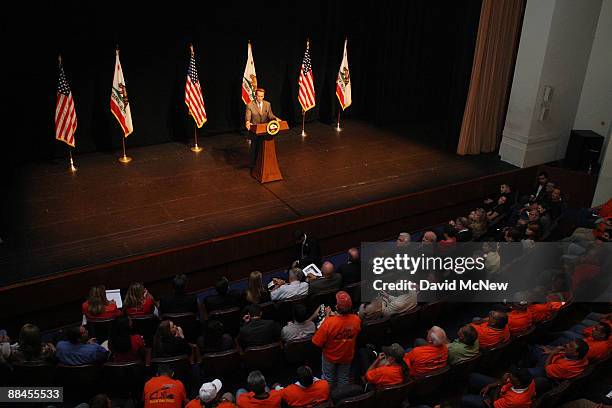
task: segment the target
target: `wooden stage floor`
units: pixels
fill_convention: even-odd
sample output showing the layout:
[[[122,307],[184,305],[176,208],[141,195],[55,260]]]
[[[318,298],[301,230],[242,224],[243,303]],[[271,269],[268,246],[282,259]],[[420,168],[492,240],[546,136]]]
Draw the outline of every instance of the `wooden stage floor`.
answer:
[[[307,124],[308,137],[302,139],[297,128],[277,138],[277,153],[284,180],[262,185],[250,176],[248,166],[248,145],[244,136],[234,133],[212,136],[200,140],[205,152],[195,155],[185,144],[173,143],[128,149],[134,161],[126,166],[118,163],[114,155],[106,153],[85,154],[76,157],[78,172],[71,175],[62,162],[29,165],[19,169],[15,184],[17,190],[10,192],[11,208],[9,233],[0,249],[0,286],[7,284],[191,243],[341,209],[378,200],[514,169],[494,155],[464,157],[437,148],[407,131],[384,130],[359,121],[346,121],[343,132],[338,133],[330,126],[317,122]]]

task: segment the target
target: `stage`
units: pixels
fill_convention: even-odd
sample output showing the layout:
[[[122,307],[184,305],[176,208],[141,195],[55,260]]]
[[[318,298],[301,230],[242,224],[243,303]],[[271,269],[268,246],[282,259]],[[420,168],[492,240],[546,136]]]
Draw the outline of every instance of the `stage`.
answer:
[[[195,155],[185,143],[169,143],[137,148],[127,148],[134,160],[126,165],[116,162],[119,152],[76,155],[77,172],[71,175],[64,160],[20,167],[14,184],[17,188],[10,193],[12,209],[9,232],[1,237],[6,241],[0,247],[0,294],[7,303],[32,294],[43,296],[39,305],[28,305],[24,313],[56,310],[83,298],[92,284],[103,282],[109,287],[126,287],[133,280],[144,280],[150,288],[168,288],[170,278],[177,272],[188,273],[195,289],[205,287],[224,274],[233,280],[244,277],[253,269],[277,268],[290,257],[293,229],[302,228],[320,237],[324,253],[342,250],[363,240],[383,239],[395,231],[424,227],[469,208],[502,180],[519,178],[529,184],[534,175],[501,162],[496,155],[460,156],[437,147],[425,128],[385,130],[360,121],[346,121],[340,134],[331,126],[319,122],[307,123],[308,136],[302,139],[299,128],[293,129],[277,138],[277,153],[284,180],[261,185],[251,177],[248,166],[248,144],[244,134],[232,133],[200,138],[204,151]],[[0,317],[12,316],[11,308],[1,310]]]

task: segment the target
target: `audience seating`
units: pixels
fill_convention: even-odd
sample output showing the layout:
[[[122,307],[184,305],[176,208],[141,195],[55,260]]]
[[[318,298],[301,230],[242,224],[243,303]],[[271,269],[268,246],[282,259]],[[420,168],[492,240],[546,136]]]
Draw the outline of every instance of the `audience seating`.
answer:
[[[261,370],[264,374],[271,373],[280,366],[282,359],[282,354],[281,343],[272,343],[267,345],[248,347],[243,352],[242,359],[246,367],[247,371],[256,370]]]
[[[31,361],[27,362],[13,363],[13,370],[11,376],[11,384],[17,386],[49,386],[53,385],[55,370],[55,366],[43,361]]]
[[[278,314],[278,319],[282,326],[286,325],[286,323],[292,320],[293,305],[298,304],[302,304],[307,307],[308,305],[308,300],[307,296],[299,296],[289,299],[280,301],[276,303],[276,306]]]
[[[308,307],[309,313],[313,313],[318,307],[322,304],[329,306],[335,305],[335,296],[338,290],[334,290],[330,291],[323,292],[313,295],[308,295]]]
[[[390,329],[392,341],[402,344],[406,344],[409,338],[411,333],[414,333],[414,329],[418,326],[419,321],[420,307],[416,306],[415,308],[399,314],[391,316],[390,321]]]
[[[376,391],[370,391],[350,398],[346,398],[339,401],[335,406],[337,408],[373,408],[376,404]]]
[[[451,369],[448,365],[419,377],[412,378],[414,385],[410,391],[410,395],[411,399],[417,398],[420,400],[428,396],[435,396],[440,399],[440,394],[444,389],[443,385],[447,383]]]
[[[358,347],[362,347],[367,344],[371,344],[377,347],[378,350],[383,345],[389,344],[388,332],[390,325],[390,317],[384,317],[371,321],[363,322],[361,326],[361,331],[358,336],[357,341]]]
[[[548,391],[537,398],[532,407],[535,408],[556,408],[560,405],[559,403],[566,393],[566,392],[570,385],[570,381],[564,381],[556,387]]]
[[[88,400],[91,396],[96,394],[101,383],[102,365],[84,365],[70,366],[58,364],[55,370],[54,382],[56,386],[62,386],[64,389],[64,401],[73,402]]]
[[[354,305],[359,305],[361,302],[361,291],[362,281],[347,285],[346,285],[341,289],[345,291],[350,295]]]
[[[153,337],[159,325],[159,320],[156,316],[152,315],[147,315],[145,316],[141,316],[131,317],[132,327],[135,332],[141,335],[144,339],[146,345],[150,347],[152,346]]]
[[[91,337],[95,337],[100,344],[109,339],[115,318],[100,319],[94,318],[87,318],[87,329]]]
[[[408,381],[401,384],[380,387],[376,389],[376,405],[382,406],[383,405],[389,407],[400,407],[403,401],[407,399],[410,391],[414,388],[414,382]]]
[[[290,341],[283,344],[283,349],[286,362],[296,366],[306,364],[314,368],[319,367],[321,360],[321,352],[312,342],[311,338],[303,339]]]
[[[274,302],[270,301],[269,302],[265,302],[260,304],[261,309],[262,313],[262,318],[268,320],[278,320],[278,315],[277,308]]]
[[[504,367],[505,365],[504,358],[505,354],[508,349],[512,344],[512,338],[510,340],[496,345],[493,347],[486,349],[481,349],[482,357],[479,364],[477,371],[482,372],[493,375],[494,368]]]
[[[200,363],[200,372],[205,379],[211,380],[216,378],[220,378],[237,380],[238,375],[242,374],[241,365],[241,357],[238,348],[226,351],[203,354]]]
[[[102,382],[105,393],[111,397],[130,398],[138,400],[142,397],[142,392],[146,377],[146,368],[143,362],[139,361],[121,363],[109,362],[105,363],[102,369]]]
[[[458,388],[464,384],[466,384],[469,376],[476,368],[479,364],[482,357],[479,353],[478,355],[450,366],[450,372],[448,378],[447,385],[452,388]]]
[[[237,336],[239,331],[241,319],[242,317],[240,308],[236,307],[231,308],[223,309],[213,311],[208,314],[208,320],[219,320],[223,325],[227,333],[235,337]]]

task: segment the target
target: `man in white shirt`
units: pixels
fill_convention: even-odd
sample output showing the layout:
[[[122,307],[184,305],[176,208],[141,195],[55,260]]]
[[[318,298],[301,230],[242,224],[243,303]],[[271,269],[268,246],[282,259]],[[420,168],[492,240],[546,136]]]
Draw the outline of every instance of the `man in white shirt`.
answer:
[[[308,282],[302,282],[304,275],[300,268],[292,268],[289,272],[288,280],[287,284],[284,280],[276,278],[273,279],[274,287],[272,287],[270,293],[272,301],[277,301],[284,300],[300,296],[304,296],[308,294]]]

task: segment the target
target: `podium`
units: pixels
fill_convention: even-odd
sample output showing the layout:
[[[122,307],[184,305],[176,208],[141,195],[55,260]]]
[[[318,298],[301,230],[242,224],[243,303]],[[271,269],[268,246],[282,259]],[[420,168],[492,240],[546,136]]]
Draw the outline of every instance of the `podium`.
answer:
[[[275,181],[282,180],[283,178],[278,165],[275,146],[275,135],[280,132],[288,130],[289,127],[286,121],[273,121],[269,124],[278,123],[278,127],[274,126],[268,127],[269,123],[255,124],[251,125],[250,132],[254,133],[259,138],[263,138],[258,154],[255,165],[250,174],[261,183],[265,183]]]

